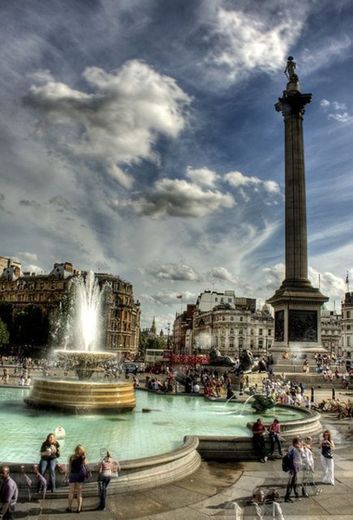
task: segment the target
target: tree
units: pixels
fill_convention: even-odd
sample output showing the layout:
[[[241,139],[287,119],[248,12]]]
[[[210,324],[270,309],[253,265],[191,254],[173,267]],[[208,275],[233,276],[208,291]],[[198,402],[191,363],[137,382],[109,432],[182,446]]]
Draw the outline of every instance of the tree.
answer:
[[[9,342],[10,335],[7,328],[6,324],[0,319],[0,347],[4,346],[2,345],[7,345]]]
[[[44,345],[48,343],[49,327],[49,323],[48,316],[42,311],[41,307],[33,304],[29,304],[16,313],[14,320],[15,328],[15,333],[14,342],[19,345]]]
[[[166,347],[166,338],[163,336],[159,336],[152,334],[148,331],[147,332],[143,331],[141,331],[140,335],[139,350],[144,353],[146,349],[165,349]]]

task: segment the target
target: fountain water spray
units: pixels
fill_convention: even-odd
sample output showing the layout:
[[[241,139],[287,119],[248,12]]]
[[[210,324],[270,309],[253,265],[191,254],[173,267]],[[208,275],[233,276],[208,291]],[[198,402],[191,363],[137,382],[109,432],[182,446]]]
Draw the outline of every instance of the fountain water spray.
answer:
[[[96,351],[98,346],[101,334],[100,322],[101,318],[101,311],[104,289],[101,290],[93,272],[89,271],[85,280],[81,276],[77,281],[76,285],[75,304],[77,311],[76,318],[72,324],[76,334],[80,340],[81,349],[85,351]]]

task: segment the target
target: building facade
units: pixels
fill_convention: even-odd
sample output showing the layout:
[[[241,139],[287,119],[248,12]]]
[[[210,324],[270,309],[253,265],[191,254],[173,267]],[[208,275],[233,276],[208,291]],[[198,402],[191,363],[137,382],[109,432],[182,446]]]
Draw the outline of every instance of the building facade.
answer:
[[[222,354],[237,357],[243,349],[250,349],[255,356],[266,355],[273,342],[273,320],[268,307],[264,306],[262,310],[256,310],[256,299],[236,297],[234,291],[219,292],[215,291],[204,291],[197,299],[196,305],[190,305],[185,312],[177,316],[174,325],[174,343],[176,352],[190,354],[195,352],[208,353],[211,348],[215,347],[220,350]]]
[[[192,354],[192,340],[193,318],[193,314],[197,306],[193,304],[188,304],[186,310],[176,316],[173,326],[173,339],[174,351],[179,354]]]
[[[85,272],[75,269],[70,262],[54,264],[53,270],[47,275],[31,273],[22,273],[21,264],[0,256],[0,262],[2,269],[0,276],[0,317],[2,312],[10,330],[10,343],[21,346],[21,338],[18,334],[17,327],[12,327],[15,321],[29,312],[40,320],[42,333],[28,338],[27,342],[35,346],[43,348],[47,346],[50,340],[51,322],[60,315],[70,296],[74,279],[79,276],[85,276]],[[132,284],[112,275],[99,273],[95,275],[101,287],[106,286],[103,322],[103,341],[105,349],[116,351],[119,357],[123,358],[128,354],[137,353],[139,341],[140,319],[140,304],[134,301]]]
[[[353,358],[353,296],[353,292],[346,292],[344,301],[342,303],[342,341],[341,343],[342,347],[343,355],[348,358]]]
[[[322,346],[326,349],[328,353],[337,355],[341,356],[343,354],[342,345],[342,316],[334,311],[322,310],[321,313],[321,338]]]

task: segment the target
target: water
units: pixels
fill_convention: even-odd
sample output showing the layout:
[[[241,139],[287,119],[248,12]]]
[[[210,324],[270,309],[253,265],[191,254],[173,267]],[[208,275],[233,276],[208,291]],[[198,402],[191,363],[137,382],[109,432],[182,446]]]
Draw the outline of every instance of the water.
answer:
[[[102,350],[101,346],[102,332],[102,307],[105,291],[100,288],[94,273],[90,270],[85,277],[81,276],[74,279],[72,298],[68,309],[62,309],[57,321],[53,337],[53,342],[55,346],[65,350],[76,350],[88,352],[92,352]]]
[[[26,408],[23,398],[29,394],[26,390],[1,387],[0,392],[0,461],[25,462],[38,462],[40,446],[47,434],[54,431],[57,426],[63,426],[66,432],[66,437],[62,447],[62,462],[66,462],[73,449],[80,442],[87,448],[89,460],[93,462],[99,459],[102,448],[111,450],[115,456],[123,460],[156,455],[170,451],[182,445],[184,435],[250,436],[251,432],[247,429],[246,424],[255,421],[257,417],[249,405],[242,411],[243,403],[227,403],[229,413],[225,413],[225,407],[200,398],[179,396],[164,396],[140,391],[136,392],[137,406],[133,412],[110,415],[68,415],[64,413]],[[303,414],[299,411],[286,410],[273,408],[261,415],[267,423],[277,416],[281,422],[302,418]],[[154,410],[149,413],[142,413],[142,407]]]

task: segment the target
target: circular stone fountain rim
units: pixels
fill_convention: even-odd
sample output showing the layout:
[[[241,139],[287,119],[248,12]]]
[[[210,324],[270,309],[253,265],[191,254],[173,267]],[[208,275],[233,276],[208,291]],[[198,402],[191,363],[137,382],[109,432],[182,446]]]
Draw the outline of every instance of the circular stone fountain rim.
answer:
[[[98,357],[107,358],[112,358],[110,359],[116,358],[116,353],[114,352],[100,351],[94,351],[63,349],[55,349],[54,352],[55,354],[60,356],[67,357],[75,356],[79,358],[81,357],[83,358],[92,356],[98,358]]]

